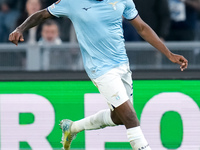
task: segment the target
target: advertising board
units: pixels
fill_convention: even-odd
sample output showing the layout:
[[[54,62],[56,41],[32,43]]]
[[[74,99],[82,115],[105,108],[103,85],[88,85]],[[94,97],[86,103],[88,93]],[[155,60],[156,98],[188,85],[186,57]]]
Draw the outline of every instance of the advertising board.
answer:
[[[78,120],[96,112],[100,109],[107,109],[106,103],[103,97],[99,94],[98,90],[91,81],[34,81],[36,82],[27,81],[25,82],[0,82],[0,144],[1,150],[17,150],[21,149],[48,150],[59,149],[63,146],[60,144],[61,134],[58,123],[63,119]],[[134,80],[134,107],[140,120],[143,131],[153,150],[162,150],[171,149],[186,150],[191,149],[196,150],[200,150],[200,113],[199,109],[200,105],[200,80]],[[88,150],[93,149],[105,150],[112,149],[131,149],[126,137],[126,129],[122,126],[108,128],[95,131],[88,131],[79,133],[72,144],[72,149],[84,149]]]

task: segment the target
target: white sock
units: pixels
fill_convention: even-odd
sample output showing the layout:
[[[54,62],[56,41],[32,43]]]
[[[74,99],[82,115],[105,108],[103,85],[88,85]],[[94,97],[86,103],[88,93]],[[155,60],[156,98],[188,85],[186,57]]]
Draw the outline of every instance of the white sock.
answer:
[[[127,129],[127,136],[131,145],[131,146],[133,149],[134,150],[151,150],[151,149],[143,134],[141,129],[139,125],[138,127],[134,127],[134,128]]]
[[[84,130],[93,130],[103,128],[107,126],[116,126],[113,122],[111,118],[111,114],[109,109],[105,110],[102,110],[91,116],[85,118],[78,121],[76,121],[72,124],[71,131],[77,133]]]

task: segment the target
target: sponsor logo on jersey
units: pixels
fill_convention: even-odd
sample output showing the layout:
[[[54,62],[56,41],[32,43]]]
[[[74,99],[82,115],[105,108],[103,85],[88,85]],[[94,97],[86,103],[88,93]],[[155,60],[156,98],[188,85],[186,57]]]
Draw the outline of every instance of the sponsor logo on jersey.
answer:
[[[91,7],[87,7],[89,8],[81,8],[84,9],[86,11],[89,9],[93,8]]]

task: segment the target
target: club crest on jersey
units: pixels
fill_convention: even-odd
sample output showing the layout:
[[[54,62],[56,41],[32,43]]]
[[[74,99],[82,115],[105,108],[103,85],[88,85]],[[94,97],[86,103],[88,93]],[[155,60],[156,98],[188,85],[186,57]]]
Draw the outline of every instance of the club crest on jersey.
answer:
[[[62,0],[58,0],[58,1],[54,3],[56,4],[60,3],[60,1]]]
[[[53,4],[49,7],[52,9],[56,8],[55,7],[55,4]]]
[[[119,2],[117,1],[113,3],[109,3],[111,6],[112,4],[113,9],[116,10],[117,10],[116,4]]]
[[[113,97],[117,100],[120,100],[120,96],[117,94],[120,92],[118,92],[111,97]]]

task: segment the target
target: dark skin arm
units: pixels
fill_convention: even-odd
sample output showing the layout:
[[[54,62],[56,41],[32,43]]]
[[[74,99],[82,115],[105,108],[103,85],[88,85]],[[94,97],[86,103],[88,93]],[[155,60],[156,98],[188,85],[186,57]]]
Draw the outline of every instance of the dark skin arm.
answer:
[[[18,45],[18,42],[23,42],[24,40],[23,36],[23,32],[35,26],[36,26],[45,20],[51,17],[52,15],[46,10],[48,9],[44,9],[44,10],[39,11],[35,13],[29,17],[18,27],[9,35],[9,41],[10,41],[16,45]]]
[[[149,43],[154,47],[165,55],[168,59],[174,63],[176,63],[180,65],[181,72],[182,71],[186,69],[188,65],[188,61],[184,57],[180,55],[174,54],[170,51],[160,39],[154,31],[141,19],[139,15],[136,18],[130,21],[131,23],[137,31],[141,37]]]

